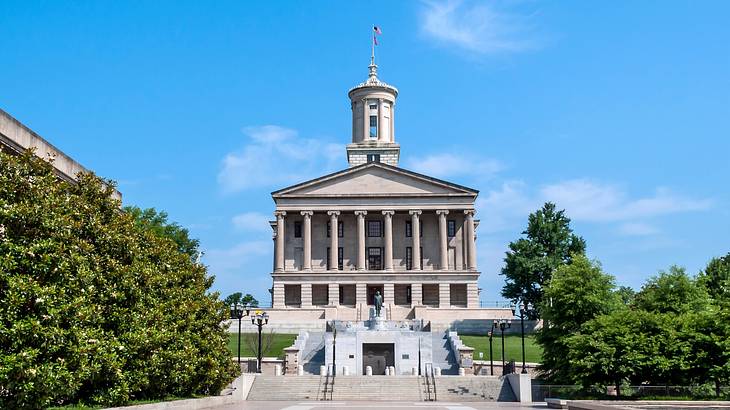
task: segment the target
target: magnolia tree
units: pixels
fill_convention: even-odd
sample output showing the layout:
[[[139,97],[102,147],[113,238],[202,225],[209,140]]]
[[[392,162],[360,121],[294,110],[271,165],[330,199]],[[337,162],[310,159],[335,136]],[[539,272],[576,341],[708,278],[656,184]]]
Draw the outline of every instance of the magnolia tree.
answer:
[[[0,326],[0,408],[36,408],[69,403],[83,403],[107,405],[122,404],[134,399],[148,399],[216,393],[235,377],[235,369],[226,346],[227,334],[221,323],[228,315],[227,308],[209,290],[213,280],[202,265],[195,262],[191,249],[185,249],[150,223],[139,223],[134,214],[121,211],[119,202],[111,198],[114,183],[91,175],[79,175],[78,185],[60,181],[49,164],[29,152],[16,157],[0,154]]]

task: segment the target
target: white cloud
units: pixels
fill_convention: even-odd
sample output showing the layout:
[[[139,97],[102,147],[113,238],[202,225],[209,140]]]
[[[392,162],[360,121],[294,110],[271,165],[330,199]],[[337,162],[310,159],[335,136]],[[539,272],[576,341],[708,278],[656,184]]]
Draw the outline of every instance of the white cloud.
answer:
[[[456,47],[471,52],[481,54],[489,54],[518,52],[535,48],[537,43],[530,33],[529,17],[515,12],[508,11],[497,2],[488,2],[453,0],[445,1],[424,1],[421,19],[421,30],[427,37],[447,46]]]
[[[418,158],[412,157],[405,160],[406,168],[428,175],[443,178],[458,176],[467,175],[482,179],[490,178],[503,169],[501,162],[495,159],[489,158],[481,158],[476,156],[460,155],[448,153],[430,155]]]
[[[296,130],[274,125],[265,126],[247,127],[241,131],[250,138],[249,142],[242,150],[228,153],[222,161],[222,168],[218,175],[218,182],[224,192],[231,193],[259,187],[279,188],[287,184],[303,181],[321,174],[323,170],[330,171],[335,169],[345,157],[343,145],[323,142],[319,139],[300,138]]]
[[[659,230],[655,227],[649,224],[640,222],[629,222],[620,225],[618,229],[619,233],[626,236],[648,236],[658,234]]]
[[[269,224],[270,216],[257,212],[246,212],[241,214],[237,215],[232,218],[232,222],[235,228],[239,230],[248,231],[270,232],[272,231]]]
[[[271,254],[273,245],[271,241],[261,240],[255,240],[237,244],[231,248],[223,249],[212,249],[206,252],[204,262],[210,266],[211,273],[215,275],[229,273],[251,264],[252,260]]]
[[[677,213],[706,210],[712,206],[712,201],[708,199],[692,199],[675,194],[664,188],[658,188],[652,196],[636,199],[629,199],[626,193],[615,185],[603,184],[584,179],[577,179],[544,186],[539,190],[542,198],[554,202],[560,207],[565,209],[572,219],[577,220],[596,222],[636,220]]]

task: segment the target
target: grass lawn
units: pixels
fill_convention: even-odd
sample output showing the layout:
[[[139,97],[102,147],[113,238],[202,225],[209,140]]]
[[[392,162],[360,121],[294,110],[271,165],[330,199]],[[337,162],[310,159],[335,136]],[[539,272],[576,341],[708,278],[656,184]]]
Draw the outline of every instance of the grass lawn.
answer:
[[[296,334],[279,334],[275,333],[270,336],[274,337],[269,350],[263,352],[263,357],[273,357],[284,358],[283,349],[292,345],[297,336]],[[247,334],[241,333],[241,357],[256,357],[257,353],[258,337],[258,333]],[[230,333],[228,346],[232,356],[236,357],[237,349],[238,333]],[[266,345],[266,339],[270,335],[263,332],[262,336],[263,344]]]
[[[482,360],[489,360],[489,340],[487,336],[480,336],[458,335],[466,345],[475,349],[473,358],[479,361],[479,352],[483,352],[483,356]],[[522,362],[521,339],[520,335],[505,335],[505,355],[507,361],[513,360],[516,362]],[[542,351],[540,346],[536,344],[532,335],[525,335],[525,347],[526,361],[541,363]],[[498,334],[492,339],[493,347],[493,357],[495,361],[501,361],[501,339]]]

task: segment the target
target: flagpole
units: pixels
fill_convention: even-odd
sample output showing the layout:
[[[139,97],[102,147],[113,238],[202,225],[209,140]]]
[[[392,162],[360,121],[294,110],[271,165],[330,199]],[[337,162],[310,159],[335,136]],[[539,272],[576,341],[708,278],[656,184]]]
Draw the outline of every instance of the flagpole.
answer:
[[[375,25],[373,25],[371,29],[372,36],[371,41],[371,47],[372,51],[371,58],[371,64],[374,65],[375,53],[375,36],[376,34],[374,30]]]

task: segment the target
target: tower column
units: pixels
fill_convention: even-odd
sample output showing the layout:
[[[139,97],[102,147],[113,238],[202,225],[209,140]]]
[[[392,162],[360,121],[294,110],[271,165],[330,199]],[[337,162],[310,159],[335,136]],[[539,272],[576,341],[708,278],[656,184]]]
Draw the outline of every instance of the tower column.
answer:
[[[363,137],[362,141],[368,141],[369,139],[369,109],[368,102],[366,98],[362,98],[363,112]]]
[[[367,215],[367,211],[356,211],[354,212],[357,217],[357,241],[358,245],[357,258],[357,270],[361,271],[366,269],[366,258],[365,251],[366,253],[365,240],[365,215]]]
[[[284,266],[285,236],[285,219],[286,211],[276,211],[275,214],[277,222],[276,238],[275,245],[275,272],[284,272]]]
[[[392,225],[392,217],[395,212],[391,210],[381,211],[384,216],[384,233],[385,241],[384,239],[385,251],[385,262],[384,267],[386,271],[393,271],[393,248]]]
[[[422,270],[421,261],[420,228],[420,216],[422,212],[421,210],[412,210],[408,212],[411,216],[411,223],[412,245],[412,270]]]
[[[439,220],[440,258],[440,270],[448,270],[448,247],[447,226],[446,215],[450,212],[447,210],[438,210],[435,212],[439,215]]]
[[[304,216],[303,225],[303,270],[307,271],[311,271],[311,229],[311,218],[313,214],[313,211],[301,211],[301,215]]]
[[[467,239],[468,261],[467,265],[469,270],[476,270],[476,248],[475,241],[474,214],[474,210],[465,210],[464,212],[466,216],[466,229]]]
[[[386,142],[390,142],[388,138],[383,131],[384,127],[384,102],[382,98],[378,98],[378,114],[377,133],[378,141]]]
[[[390,103],[390,142],[393,143],[395,142],[394,135],[394,117],[395,103],[394,101]]]
[[[340,213],[340,211],[329,211],[327,212],[330,217],[330,245],[329,266],[329,270],[338,270],[338,231],[339,233],[338,224],[338,216]]]

